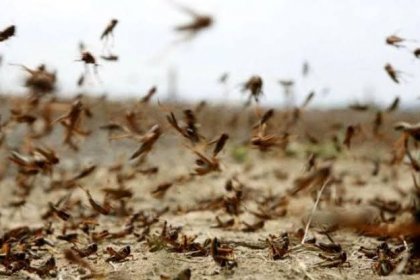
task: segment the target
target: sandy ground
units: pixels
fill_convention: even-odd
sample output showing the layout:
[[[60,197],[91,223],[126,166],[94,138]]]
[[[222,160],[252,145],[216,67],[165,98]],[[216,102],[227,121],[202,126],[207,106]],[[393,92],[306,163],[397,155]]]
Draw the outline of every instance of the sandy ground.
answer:
[[[291,236],[300,228],[304,228],[304,220],[314,205],[314,200],[308,191],[288,198],[287,214],[283,217],[267,220],[262,228],[252,232],[243,232],[243,222],[250,224],[260,221],[247,210],[256,210],[256,199],[272,195],[287,195],[287,191],[293,187],[295,179],[306,174],[307,152],[315,147],[296,136],[286,150],[277,149],[264,153],[245,144],[248,136],[246,126],[216,125],[218,121],[206,119],[220,112],[213,108],[199,116],[200,129],[208,131],[209,138],[213,138],[225,130],[232,136],[220,156],[223,171],[195,177],[189,181],[176,184],[161,198],[152,197],[151,192],[156,186],[192,172],[195,158],[179,135],[166,125],[163,135],[142,164],[142,168],[159,166],[159,173],[152,175],[136,174],[124,184],[134,195],[127,204],[133,213],[142,210],[151,212],[169,208],[150,229],[150,235],[159,234],[165,220],[169,225],[182,227],[182,233],[188,236],[196,235],[197,243],[217,237],[223,244],[228,244],[233,248],[237,267],[230,269],[220,267],[210,256],[192,257],[187,253],[174,253],[164,248],[155,252],[150,252],[150,247],[146,241],[138,242],[134,235],[98,242],[98,253],[86,258],[89,264],[104,275],[103,279],[160,279],[163,275],[174,278],[181,270],[190,268],[193,279],[381,279],[372,269],[375,262],[358,251],[361,246],[375,248],[381,242],[377,238],[362,236],[354,232],[338,231],[331,234],[335,242],[340,244],[347,255],[347,262],[339,267],[325,268],[318,266],[322,259],[317,255],[322,251],[310,246],[301,246],[298,239],[291,237],[290,252],[281,259],[273,260],[265,242],[270,234],[277,235],[287,231]],[[33,188],[24,205],[19,207],[10,207],[10,202],[16,200],[14,194],[17,168],[6,159],[11,150],[24,146],[25,140],[18,135],[25,135],[25,125],[19,124],[15,125],[0,152],[3,164],[3,178],[0,182],[0,234],[17,226],[41,227],[47,222],[41,219],[41,214],[48,210],[48,202],[56,202],[68,190],[46,191],[50,181],[63,175],[74,174],[91,163],[98,167],[92,174],[78,182],[84,188],[89,190],[97,201],[103,201],[102,187],[116,187],[116,174],[108,169],[116,163],[123,163],[122,173],[131,174],[136,167],[127,159],[139,145],[133,140],[109,141],[107,132],[99,130],[98,126],[106,123],[121,111],[109,105],[110,114],[101,104],[94,111],[94,119],[86,120],[87,125],[94,131],[89,137],[78,140],[81,150],[76,153],[61,143],[63,130],[57,127],[49,137],[31,141],[51,146],[57,153],[61,161],[54,169],[52,176],[39,174],[35,176]],[[330,144],[317,145],[321,155],[317,164],[326,162],[331,153],[335,156],[332,173],[339,181],[328,188],[327,193],[339,193],[345,199],[361,199],[360,205],[348,203],[344,206],[352,209],[368,205],[370,200],[376,197],[387,199],[403,199],[397,189],[409,191],[413,186],[410,167],[404,164],[392,167],[381,163],[378,175],[372,176],[373,165],[372,160],[378,158],[384,162],[390,158],[390,144],[397,137],[390,133],[386,141],[357,137],[351,150],[343,148],[343,152],[331,152]],[[204,204],[203,200],[229,195],[225,189],[226,180],[236,176],[250,195],[240,206],[243,213],[233,217],[235,224],[230,228],[215,228],[217,215],[224,220],[232,218],[224,209],[193,211],[184,211]],[[73,245],[55,238],[66,223],[55,217],[51,221],[56,232],[47,238],[55,245],[38,251],[43,257],[37,263],[52,255],[57,259],[57,270],[49,277],[61,279],[77,279],[89,273],[86,269],[70,263],[63,257],[63,250]],[[346,113],[340,118],[328,119],[328,112],[311,112],[320,118],[304,117],[305,126],[317,137],[327,131],[325,122],[352,122],[364,114],[360,121],[370,122],[375,113]],[[108,230],[112,232],[121,230],[129,217],[100,216],[95,231]],[[132,257],[121,263],[109,263],[104,260],[109,256],[104,250],[109,246],[118,249],[126,245],[131,247]],[[83,190],[76,187],[70,191],[72,200],[81,200],[81,207],[92,211]],[[22,271],[9,276],[0,276],[1,279],[38,279],[36,275]],[[415,114],[402,114],[388,119],[382,131],[387,131],[395,118],[408,120],[417,118]],[[318,241],[329,242],[326,236],[311,228],[308,237],[316,237]],[[77,246],[83,247],[91,241],[79,231]],[[418,275],[390,275],[388,279],[417,279]],[[328,209],[329,201],[321,201],[318,209]],[[147,127],[154,121],[149,117],[141,124]],[[161,114],[159,122],[163,123],[164,114],[153,108],[156,115]],[[394,248],[402,243],[395,240],[390,242]],[[262,248],[249,248],[248,244],[256,244]],[[313,127],[310,122],[319,123],[319,127]],[[146,116],[151,108],[143,111]],[[7,107],[2,111],[7,116]]]

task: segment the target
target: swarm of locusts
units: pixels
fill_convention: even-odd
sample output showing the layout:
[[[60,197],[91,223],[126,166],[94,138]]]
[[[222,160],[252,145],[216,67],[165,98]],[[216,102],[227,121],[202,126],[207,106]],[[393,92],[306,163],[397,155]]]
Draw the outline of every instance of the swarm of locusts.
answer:
[[[0,116],[0,275],[14,277],[67,279],[69,275],[78,279],[114,279],[116,272],[118,279],[210,279],[218,275],[242,279],[252,273],[262,273],[262,278],[281,278],[281,274],[264,274],[263,269],[280,268],[297,280],[336,272],[342,278],[420,274],[420,165],[418,149],[420,138],[420,120],[399,113],[400,96],[385,108],[371,104],[354,103],[332,117],[327,113],[311,111],[309,107],[317,95],[312,90],[300,104],[291,104],[285,109],[264,107],[260,103],[266,81],[259,75],[244,77],[241,86],[246,106],[212,106],[203,101],[196,105],[160,101],[158,86],[152,86],[139,100],[114,102],[80,95],[68,100],[55,95],[58,76],[42,65],[34,69],[18,64],[24,71],[27,96],[2,98]],[[174,29],[191,37],[212,26],[213,17],[180,7],[194,18]],[[101,56],[105,61],[119,61],[111,52],[117,20],[112,18],[100,36],[106,53]],[[81,44],[79,61],[84,63],[85,69],[77,84],[83,86],[92,66],[96,76],[100,66],[95,55]],[[392,34],[385,43],[400,50],[411,41]],[[402,73],[387,62],[384,68],[394,83],[400,83]],[[0,44],[14,36],[17,28],[13,25],[0,31]],[[279,80],[286,96],[293,95],[294,80]],[[309,63],[304,62],[302,76],[310,76]],[[223,74],[219,82],[226,83],[229,74]],[[420,49],[413,49],[414,56],[420,57]],[[149,260],[160,265],[146,265]]]

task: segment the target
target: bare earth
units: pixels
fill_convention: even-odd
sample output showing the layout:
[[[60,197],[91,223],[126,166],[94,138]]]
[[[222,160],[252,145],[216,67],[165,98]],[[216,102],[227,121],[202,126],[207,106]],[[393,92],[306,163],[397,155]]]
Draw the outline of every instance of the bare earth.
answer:
[[[84,258],[102,279],[174,279],[178,273],[187,268],[191,269],[192,279],[377,279],[382,278],[372,268],[378,261],[367,257],[359,251],[360,247],[376,248],[381,242],[378,237],[368,237],[351,230],[338,230],[330,234],[335,243],[340,244],[347,255],[347,261],[335,267],[321,267],[321,250],[311,245],[301,245],[296,231],[305,227],[305,220],[314,205],[314,195],[319,186],[312,190],[305,190],[293,196],[289,195],[296,179],[306,175],[305,167],[311,152],[318,155],[315,168],[330,163],[332,176],[336,179],[323,193],[330,198],[321,199],[317,212],[334,207],[334,198],[339,197],[346,201],[340,207],[355,211],[369,205],[374,198],[400,201],[403,206],[410,202],[408,196],[413,187],[412,170],[405,162],[390,166],[392,144],[400,135],[391,128],[396,120],[417,121],[420,115],[413,113],[384,113],[384,121],[377,137],[371,133],[376,110],[361,112],[346,110],[317,111],[311,110],[301,112],[300,119],[289,130],[289,144],[285,147],[275,147],[263,153],[249,144],[253,126],[258,120],[254,108],[208,106],[196,114],[199,131],[209,140],[217,139],[222,132],[228,133],[230,137],[220,156],[221,170],[175,183],[160,197],[150,194],[157,186],[193,172],[196,158],[185,140],[166,122],[165,117],[172,110],[182,120],[182,110],[196,107],[188,104],[144,105],[137,108],[139,127],[146,131],[154,124],[161,124],[162,135],[141,163],[128,159],[140,145],[133,139],[108,140],[108,132],[98,128],[111,121],[123,123],[125,111],[133,105],[129,103],[114,103],[89,99],[83,103],[92,108],[93,118],[83,117],[83,126],[93,131],[88,137],[75,137],[80,150],[76,152],[62,143],[64,130],[60,124],[56,124],[52,133],[39,139],[24,138],[29,133],[26,124],[12,123],[2,130],[6,137],[0,149],[0,175],[0,234],[19,226],[27,226],[32,229],[45,226],[50,220],[55,233],[45,236],[53,245],[32,249],[41,258],[31,261],[34,266],[42,264],[50,255],[56,259],[56,269],[42,278],[75,279],[88,275],[90,271],[66,260],[62,251],[74,245],[56,238],[73,219],[77,224],[80,211],[90,214],[98,224],[92,231],[99,232],[106,230],[116,232],[123,230],[131,215],[141,210],[154,216],[162,210],[157,222],[150,226],[150,233],[139,242],[139,236],[145,228],[134,223],[134,231],[121,238],[106,238],[98,242],[97,253]],[[202,244],[205,240],[217,238],[221,243],[231,247],[237,266],[230,269],[219,265],[210,254],[206,256],[191,256],[191,252],[171,252],[169,245],[151,252],[150,237],[160,235],[164,220],[168,225],[182,227],[181,235],[196,236],[195,241]],[[18,167],[7,158],[14,149],[26,155],[32,146],[46,145],[55,150],[60,160],[51,173],[34,175],[31,190],[23,206],[13,207],[10,203],[19,199],[15,194]],[[99,215],[92,208],[84,191],[78,187],[48,191],[51,181],[70,177],[91,164],[97,168],[89,175],[76,183],[90,192],[96,201],[102,203],[104,199],[103,188],[118,188],[117,174],[129,177],[122,184],[134,194],[127,202],[128,213],[124,215]],[[247,223],[251,225],[263,220],[251,213],[259,211],[257,201],[270,196],[283,197],[288,201],[283,207],[287,212],[284,216],[265,220],[262,227],[251,232],[244,232]],[[236,177],[245,195],[238,215],[230,215],[224,207],[204,209],[205,201],[233,195],[225,189],[226,181]],[[70,221],[64,221],[54,215],[46,220],[40,217],[49,209],[48,202],[55,202],[67,193],[71,193],[70,201],[81,200],[81,204],[69,209]],[[288,252],[280,259],[274,261],[266,241],[270,234],[277,236],[288,231],[290,240]],[[280,136],[290,115],[286,110],[277,110],[269,123],[269,132]],[[105,262],[109,255],[105,249],[110,246],[117,250],[127,245],[131,246],[131,255],[123,262]],[[347,124],[362,124],[362,131],[353,137],[350,150],[342,144]],[[65,233],[79,233],[75,245],[81,248],[92,242],[90,235],[69,226]],[[10,119],[9,109],[19,102],[4,97],[0,111],[3,121]],[[1,279],[40,279],[36,274],[22,270],[9,276],[0,276]],[[316,237],[317,242],[330,243],[326,235],[311,227],[308,233],[309,238]],[[223,221],[233,219],[233,225],[225,228],[216,228],[216,215]],[[388,279],[418,279],[418,275],[391,274]],[[135,170],[158,167],[157,174],[142,174]],[[390,247],[395,248],[403,244],[398,238],[388,239]],[[68,104],[54,112],[54,120],[70,108]],[[342,150],[337,152],[331,139],[335,134]],[[395,215],[397,222],[409,213],[392,215],[388,213],[387,219]],[[308,133],[318,140],[317,145],[307,140]],[[379,161],[379,172],[374,176],[374,161]],[[118,172],[109,169],[117,164],[122,164]],[[112,201],[112,207],[117,207],[117,201]]]

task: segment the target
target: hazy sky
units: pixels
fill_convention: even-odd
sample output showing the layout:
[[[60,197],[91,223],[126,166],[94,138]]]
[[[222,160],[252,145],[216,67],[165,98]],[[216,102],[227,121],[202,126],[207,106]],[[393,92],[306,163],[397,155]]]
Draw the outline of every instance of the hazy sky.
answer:
[[[398,94],[405,102],[412,105],[420,94],[420,59],[416,60],[410,51],[420,45],[420,1],[414,0],[189,0],[176,1],[197,10],[214,16],[215,23],[213,27],[199,35],[192,41],[177,45],[166,51],[171,44],[179,38],[172,28],[178,24],[188,22],[190,18],[167,0],[0,0],[0,29],[14,23],[17,27],[17,36],[6,42],[0,43],[0,53],[3,57],[3,65],[0,69],[0,86],[1,90],[23,91],[21,70],[7,63],[22,63],[33,68],[41,62],[58,71],[59,89],[63,94],[73,94],[80,91],[76,86],[76,81],[83,70],[83,64],[73,61],[79,57],[78,44],[82,40],[94,54],[99,55],[103,49],[99,36],[111,18],[118,18],[120,22],[115,30],[115,52],[121,57],[118,63],[101,62],[100,75],[102,82],[85,86],[83,90],[100,94],[105,92],[114,97],[126,95],[141,96],[153,85],[158,85],[158,94],[163,97],[167,94],[168,68],[176,69],[178,73],[178,89],[181,96],[197,100],[205,98],[245,99],[237,86],[253,74],[260,74],[264,80],[265,103],[282,101],[281,89],[278,84],[278,79],[294,79],[297,83],[296,89],[299,101],[312,89],[319,93],[324,88],[330,88],[329,94],[318,95],[317,103],[321,104],[373,99],[382,102],[389,102]],[[384,44],[385,37],[393,33],[412,40],[407,44],[409,49],[396,49]],[[388,62],[404,73],[401,85],[394,84],[382,68]],[[216,82],[223,72],[230,72],[230,90],[227,98],[224,88]],[[302,64],[306,59],[313,70],[307,80],[301,77]]]

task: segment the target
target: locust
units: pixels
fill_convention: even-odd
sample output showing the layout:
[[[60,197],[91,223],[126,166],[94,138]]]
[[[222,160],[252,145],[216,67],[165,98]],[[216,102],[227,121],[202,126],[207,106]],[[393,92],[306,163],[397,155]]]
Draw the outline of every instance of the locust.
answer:
[[[254,75],[249,78],[242,86],[242,92],[244,92],[248,91],[250,95],[246,104],[249,105],[253,98],[258,104],[260,96],[263,94],[263,81],[261,77],[257,75]]]
[[[290,243],[288,234],[287,233],[287,232],[282,234],[278,237],[271,235],[270,234],[268,238],[266,238],[266,243],[268,244],[269,248],[270,255],[273,260],[277,260],[282,259],[288,254],[289,250],[289,245]]]
[[[391,64],[387,63],[384,67],[385,70],[391,79],[396,83],[400,83],[400,78],[399,76],[401,72],[395,69]]]
[[[2,42],[8,40],[10,37],[15,36],[16,32],[16,27],[15,25],[11,25],[0,31],[0,42]]]
[[[73,137],[75,134],[83,136],[88,136],[91,132],[87,130],[82,130],[81,128],[82,114],[85,109],[83,104],[81,100],[78,99],[73,102],[69,111],[65,114],[53,121],[53,124],[58,122],[63,125],[66,130],[65,136],[63,142],[73,149],[77,151],[78,149],[77,145],[73,141]]]
[[[99,65],[96,58],[91,52],[85,50],[80,53],[80,59],[79,59],[75,61],[80,61],[84,63],[84,72],[80,75],[78,80],[77,83],[78,86],[82,86],[86,82],[86,78],[92,75],[91,72],[93,69],[93,74],[99,81],[98,67]]]
[[[210,28],[213,24],[214,22],[213,17],[209,15],[199,13],[188,7],[177,4],[176,5],[177,7],[192,17],[191,21],[187,23],[178,25],[175,27],[175,31],[179,32],[186,33],[186,37],[184,37],[188,40],[193,38],[203,31]]]
[[[387,45],[393,46],[397,48],[403,47],[402,43],[406,41],[405,39],[400,37],[396,35],[391,35],[387,37],[385,41]]]
[[[151,191],[152,196],[159,199],[163,198],[166,193],[173,185],[173,183],[171,182],[167,182],[159,184],[156,188]]]
[[[317,266],[318,266],[326,268],[337,267],[341,266],[347,263],[348,265],[347,257],[347,253],[344,251],[339,252],[341,253],[334,253],[329,255],[323,254],[321,254],[317,255],[325,261],[323,261],[318,263]]]
[[[294,184],[294,188],[293,188],[288,191],[291,196],[295,195],[300,192],[304,190],[306,190],[314,188],[318,188],[331,176],[332,172],[332,166],[328,164],[323,166],[322,166],[317,169],[310,172],[305,175],[302,176],[295,179]]]
[[[343,142],[344,146],[345,145],[349,150],[351,146],[351,141],[355,134],[357,130],[357,126],[351,125],[349,125],[346,130],[345,138]]]
[[[100,58],[106,61],[114,62],[119,60],[119,56],[114,54],[110,54],[106,55],[101,55]]]
[[[25,86],[31,90],[34,96],[35,100],[30,102],[37,103],[40,96],[44,95],[44,94],[53,92],[56,88],[57,76],[56,72],[51,72],[47,70],[45,64],[40,64],[36,69],[32,69],[22,64],[10,64],[12,65],[21,67],[25,72],[30,75],[25,79]]]
[[[171,112],[166,118],[169,124],[185,138],[187,139],[193,144],[199,143],[203,138],[199,133],[198,130],[196,122],[196,118],[192,110],[185,110],[184,113],[185,118],[186,126],[183,127],[179,125],[174,113]]]
[[[417,141],[420,141],[420,123],[413,124],[406,122],[399,122],[394,125],[394,129],[398,131],[403,131],[401,132],[405,133]]]
[[[154,95],[155,95],[157,91],[157,87],[156,86],[152,86],[154,87],[151,87],[145,96],[141,98],[140,102],[143,103],[149,103],[149,102]]]
[[[397,110],[400,102],[400,98],[397,96],[389,106],[389,107],[385,110],[389,113],[393,112]]]
[[[417,58],[419,58],[420,56],[420,48],[416,48],[413,52],[414,56]]]
[[[109,215],[111,211],[111,208],[106,206],[102,206],[95,201],[89,191],[85,189],[83,189],[85,192],[88,198],[89,203],[95,211],[103,215]]]
[[[72,249],[67,249],[63,251],[64,257],[69,263],[72,263],[85,268],[91,271],[92,272],[94,272],[94,270],[90,264],[81,257],[79,256],[77,252]]]
[[[128,261],[125,259],[129,256],[132,256],[130,246],[126,246],[117,251],[111,247],[107,247],[106,250],[106,252],[111,256],[106,259],[106,262],[121,262]]]
[[[110,139],[115,139],[131,138],[141,143],[140,147],[131,155],[130,160],[132,160],[149,153],[152,149],[156,142],[162,134],[161,127],[157,124],[152,126],[147,132],[142,135],[139,134],[139,130],[136,124],[131,120],[128,127],[113,123],[106,126],[102,126],[102,128],[110,130],[121,130],[126,133],[119,135],[110,137]]]
[[[101,40],[106,39],[110,36],[113,36],[113,31],[118,23],[118,20],[116,19],[111,19],[111,20],[108,25],[107,25],[105,29],[101,34],[100,38]]]
[[[73,250],[82,258],[88,257],[89,256],[97,252],[98,248],[98,246],[96,243],[92,243],[83,248],[72,247],[72,251]]]
[[[9,158],[9,160],[16,164],[20,169],[20,171],[26,174],[36,174],[42,172],[47,174],[51,174],[54,165],[59,164],[59,159],[56,155],[54,151],[48,148],[42,147],[37,147],[32,151],[32,155],[28,157],[20,154],[17,152],[12,152]]]
[[[160,136],[161,134],[160,126],[159,125],[155,125],[144,135],[138,140],[143,144],[132,154],[130,158],[131,160],[136,158],[144,154],[145,154],[149,153]]]
[[[213,259],[216,263],[222,267],[226,267],[231,268],[238,266],[233,253],[233,248],[226,246],[221,245],[218,239],[217,238],[213,238],[211,242],[210,253]]]
[[[228,134],[223,133],[218,139],[214,148],[211,156],[207,156],[203,153],[197,150],[192,149],[193,153],[198,157],[195,162],[197,166],[192,174],[202,176],[215,171],[221,171],[220,164],[219,160],[217,156],[222,150],[226,143],[229,138]]]

